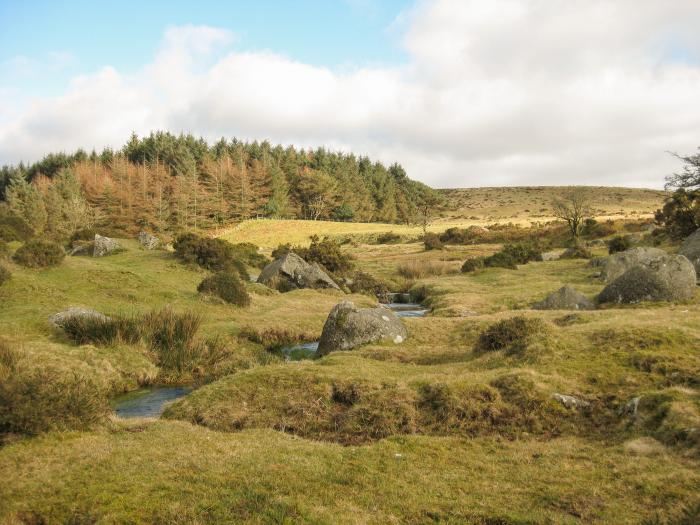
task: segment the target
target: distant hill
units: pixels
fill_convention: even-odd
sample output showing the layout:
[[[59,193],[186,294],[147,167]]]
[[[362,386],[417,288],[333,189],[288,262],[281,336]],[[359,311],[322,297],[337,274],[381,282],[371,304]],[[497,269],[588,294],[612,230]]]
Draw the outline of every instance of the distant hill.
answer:
[[[556,197],[560,197],[571,191],[572,187],[556,186],[543,186],[541,187],[494,187],[459,189],[442,189],[437,191],[446,199],[440,215],[440,221],[453,222],[460,222],[467,219],[489,222],[509,222],[543,221],[552,219],[551,203]],[[651,215],[662,206],[668,193],[660,190],[611,187],[585,187],[597,217],[625,218],[646,217]]]

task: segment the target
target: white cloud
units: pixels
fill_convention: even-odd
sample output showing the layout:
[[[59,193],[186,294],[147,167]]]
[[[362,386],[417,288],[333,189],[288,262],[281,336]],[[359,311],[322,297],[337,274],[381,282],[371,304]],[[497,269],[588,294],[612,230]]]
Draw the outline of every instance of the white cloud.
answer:
[[[50,150],[122,144],[133,129],[142,134],[155,129],[192,132],[212,139],[221,136],[265,139],[304,146],[326,145],[403,163],[411,176],[436,186],[577,183],[658,187],[678,163],[664,151],[692,152],[700,143],[700,36],[694,29],[700,21],[700,4],[694,0],[678,0],[671,6],[663,0],[437,0],[419,2],[413,9],[400,15],[392,29],[400,28],[410,61],[402,67],[371,67],[337,70],[313,66],[267,52],[239,52],[230,49],[235,36],[226,30],[197,26],[173,27],[166,32],[161,49],[141,73],[127,78],[110,67],[79,78],[58,98],[28,101],[9,118],[0,105],[0,162],[34,160]]]

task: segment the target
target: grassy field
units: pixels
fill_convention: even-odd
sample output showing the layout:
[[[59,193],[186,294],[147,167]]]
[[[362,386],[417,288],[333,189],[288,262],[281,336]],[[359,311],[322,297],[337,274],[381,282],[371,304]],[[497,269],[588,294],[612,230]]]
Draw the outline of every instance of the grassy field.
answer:
[[[467,227],[471,225],[487,225],[497,223],[511,223],[528,227],[534,222],[545,222],[553,220],[551,205],[553,198],[566,194],[567,188],[539,187],[523,188],[487,188],[443,190],[446,202],[443,210],[436,213],[436,217],[428,227],[429,231],[439,233],[450,227]],[[407,240],[421,236],[423,231],[421,226],[413,225],[296,220],[278,220],[260,219],[245,221],[232,227],[215,232],[217,236],[233,242],[251,242],[269,251],[281,243],[308,245],[311,235],[328,236],[340,239],[346,238],[365,243],[383,233],[392,232]],[[598,220],[629,218],[635,219],[652,217],[654,212],[663,205],[666,193],[658,190],[589,187],[591,204]]]
[[[123,240],[126,251],[106,258],[70,257],[54,270],[26,270],[10,264],[14,278],[0,288],[0,339],[19,351],[26,368],[50,367],[58,375],[80,370],[103,384],[108,395],[165,379],[146,348],[123,343],[106,346],[76,345],[45,321],[48,315],[69,306],[89,306],[105,313],[138,312],[168,306],[178,311],[195,310],[204,317],[203,334],[225,341],[225,357],[202,375],[204,384],[167,409],[163,419],[107,420],[82,431],[53,431],[32,437],[10,436],[0,448],[0,523],[397,523],[556,524],[603,523],[677,525],[696,523],[700,510],[700,292],[687,303],[642,304],[580,312],[530,310],[532,304],[567,283],[593,298],[603,287],[585,260],[533,262],[513,270],[490,268],[469,275],[458,272],[464,258],[494,253],[498,245],[449,246],[444,250],[425,251],[421,243],[343,245],[358,268],[390,283],[396,289],[409,289],[431,309],[429,316],[404,320],[411,336],[402,345],[372,344],[312,361],[286,362],[252,340],[280,331],[305,341],[317,338],[329,309],[346,297],[362,305],[376,304],[375,298],[332,291],[303,290],[283,294],[249,283],[252,305],[241,309],[201,298],[195,288],[208,272],[185,266],[166,251],[142,251],[135,242]],[[342,236],[347,223],[252,221],[226,235],[230,240],[256,242],[268,250],[280,242],[302,243],[318,227],[337,225],[326,233]],[[520,315],[537,327],[513,350],[481,352],[477,341],[487,326]],[[554,393],[577,396],[586,406],[567,409],[553,398]],[[359,230],[383,225],[349,225]]]

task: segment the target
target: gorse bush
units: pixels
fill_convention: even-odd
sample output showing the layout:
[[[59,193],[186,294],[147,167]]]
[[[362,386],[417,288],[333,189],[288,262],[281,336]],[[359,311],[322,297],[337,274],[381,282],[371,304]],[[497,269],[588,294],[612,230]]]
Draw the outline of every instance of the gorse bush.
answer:
[[[268,264],[269,260],[263,254],[259,253],[259,247],[252,243],[246,242],[240,243],[232,244],[232,254],[235,259],[239,260],[245,264],[252,267],[261,268]]]
[[[377,244],[389,244],[398,243],[402,240],[400,235],[390,231],[390,232],[383,233],[378,235],[376,240]]]
[[[632,247],[632,242],[630,237],[626,236],[618,236],[611,239],[608,243],[608,253],[612,254],[625,251]]]
[[[204,268],[214,271],[219,271],[235,269],[244,280],[250,280],[249,275],[242,260],[238,258],[234,245],[224,240],[204,237],[191,233],[186,233],[177,238],[174,245],[176,255],[185,262],[191,264],[196,264]],[[245,248],[238,252],[245,252]]]
[[[76,241],[94,241],[95,236],[98,232],[92,228],[84,228],[76,231],[72,234],[70,238],[70,242],[72,243]]]
[[[222,271],[206,278],[199,284],[197,290],[201,293],[214,295],[222,299],[228,303],[240,306],[249,306],[251,299],[244,284],[240,279],[238,274],[231,271]]]
[[[540,319],[521,316],[517,316],[499,321],[491,325],[480,334],[474,349],[478,353],[504,350],[507,355],[520,353],[525,350],[535,336],[546,331],[546,324]]]
[[[476,271],[484,267],[484,259],[480,257],[476,257],[472,258],[466,259],[461,268],[461,273],[468,273]]]
[[[354,275],[349,288],[352,293],[358,293],[372,295],[384,300],[388,300],[389,286],[384,282],[365,272],[359,271],[354,274]]]
[[[22,367],[20,357],[5,343],[0,340],[0,433],[19,433],[32,435],[51,430],[64,429],[86,429],[105,419],[109,411],[106,394],[100,386],[90,379],[76,372],[66,373],[57,369],[48,368]]]
[[[62,246],[54,242],[44,240],[36,239],[27,242],[16,251],[13,257],[15,262],[26,267],[33,268],[41,268],[59,265],[63,260],[65,256],[65,252]]]
[[[353,269],[354,266],[351,255],[342,251],[341,244],[336,240],[326,237],[321,240],[317,235],[311,236],[311,243],[308,248],[300,246],[293,246],[288,243],[279,245],[272,251],[272,257],[276,259],[285,255],[290,252],[293,252],[309,263],[317,263],[331,273],[337,275],[344,275]]]
[[[495,253],[488,257],[468,259],[463,265],[463,272],[467,272],[474,271],[482,267],[497,267],[509,269],[517,269],[517,264],[526,264],[531,261],[541,261],[542,257],[541,253],[542,249],[537,242],[530,241],[520,243],[506,244],[500,251]]]
[[[424,244],[425,250],[440,250],[445,249],[440,239],[437,234],[433,233],[426,233],[424,237]]]

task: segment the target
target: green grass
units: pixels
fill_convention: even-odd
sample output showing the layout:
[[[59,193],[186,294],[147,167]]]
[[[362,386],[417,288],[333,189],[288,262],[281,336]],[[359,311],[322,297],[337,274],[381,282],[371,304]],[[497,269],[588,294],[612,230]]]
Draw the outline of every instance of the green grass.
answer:
[[[529,438],[513,441],[484,438],[470,439],[415,436],[390,438],[368,446],[346,447],[300,439],[270,430],[254,430],[233,434],[219,433],[184,423],[163,421],[149,424],[135,422],[121,423],[101,432],[54,434],[6,447],[0,454],[0,472],[12,472],[12,482],[0,484],[0,506],[6,515],[28,519],[42,517],[49,523],[83,522],[192,523],[233,522],[256,523],[423,523],[436,521],[451,523],[639,523],[644,517],[673,515],[694,496],[700,482],[697,466],[664,449],[652,456],[640,455],[641,448],[593,443],[581,438],[558,438],[546,441]]]
[[[532,311],[529,306],[567,283],[593,298],[603,287],[584,260],[533,262],[513,270],[488,268],[468,274],[458,272],[464,258],[493,254],[498,245],[449,246],[444,250],[425,252],[419,243],[345,246],[361,270],[391,283],[394,289],[411,288],[432,308],[429,317],[405,319],[410,336],[402,345],[374,344],[312,360],[285,362],[265,348],[316,338],[331,307],[347,296],[337,291],[302,290],[281,294],[258,285],[246,285],[253,301],[248,308],[233,307],[197,294],[197,284],[209,273],[186,267],[167,252],[145,252],[126,239],[126,252],[105,258],[69,257],[57,269],[31,270],[12,266],[13,279],[0,288],[0,337],[19,352],[28,367],[50,367],[56,374],[81,372],[111,394],[165,379],[147,344],[76,345],[46,321],[47,316],[69,306],[88,306],[108,314],[139,314],[167,307],[179,312],[194,310],[202,316],[201,337],[222,340],[226,355],[203,374],[207,383],[168,408],[163,420],[106,421],[83,431],[52,431],[32,438],[16,436],[0,448],[0,522],[203,523],[504,523],[678,523],[684,507],[697,504],[700,481],[700,419],[700,294],[683,304],[643,304],[582,312]],[[474,349],[481,335],[495,323],[523,315],[538,332],[521,351]],[[576,396],[590,404],[584,409],[565,409],[551,397],[556,393]],[[407,280],[398,274],[400,265],[445,267]],[[353,295],[348,298],[362,305],[375,304],[369,296]],[[630,413],[629,402],[639,396],[636,415]]]

